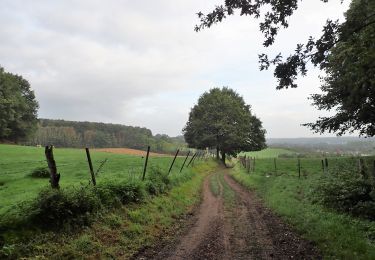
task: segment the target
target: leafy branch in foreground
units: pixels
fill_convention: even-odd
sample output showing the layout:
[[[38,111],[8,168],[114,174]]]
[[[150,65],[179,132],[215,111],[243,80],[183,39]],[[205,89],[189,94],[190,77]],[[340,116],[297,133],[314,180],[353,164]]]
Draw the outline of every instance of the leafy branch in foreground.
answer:
[[[284,59],[281,53],[270,59],[267,54],[259,54],[260,70],[267,70],[271,65],[275,66],[274,74],[278,82],[276,89],[291,88],[297,87],[296,80],[299,75],[305,76],[307,72],[307,67],[309,63],[325,71],[326,75],[323,79],[322,94],[312,95],[313,104],[320,110],[337,111],[336,115],[329,117],[322,117],[314,123],[304,124],[316,132],[334,132],[341,135],[347,132],[358,131],[360,135],[375,136],[375,22],[375,1],[369,0],[353,0],[343,22],[328,20],[322,30],[322,35],[317,39],[310,36],[306,44],[298,44],[294,53]],[[240,10],[240,15],[246,15],[259,19],[263,19],[259,24],[260,31],[264,34],[265,40],[263,44],[266,48],[274,43],[276,35],[281,28],[285,28],[289,25],[287,20],[298,7],[298,0],[226,0],[224,4],[215,8],[212,12],[206,15],[198,13],[200,24],[195,27],[196,32],[209,27],[224,20],[228,16],[233,15],[235,10]],[[264,13],[260,12],[265,9],[270,10]]]

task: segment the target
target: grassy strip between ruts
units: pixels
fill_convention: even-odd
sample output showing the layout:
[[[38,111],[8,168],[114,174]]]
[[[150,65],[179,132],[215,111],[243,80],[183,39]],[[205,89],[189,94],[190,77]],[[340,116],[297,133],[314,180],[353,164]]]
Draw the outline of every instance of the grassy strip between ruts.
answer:
[[[362,220],[329,210],[319,205],[311,203],[306,196],[310,189],[313,178],[306,178],[298,179],[297,177],[284,175],[278,177],[255,173],[247,174],[244,169],[240,168],[238,164],[232,171],[232,176],[241,184],[250,189],[255,189],[260,197],[264,199],[265,203],[278,214],[288,223],[295,227],[305,238],[316,243],[324,255],[326,259],[375,259],[375,223],[370,221]]]
[[[193,178],[180,185],[173,188],[166,194],[155,197],[141,204],[130,204],[114,210],[101,216],[90,227],[76,233],[50,232],[36,235],[33,240],[23,244],[13,245],[8,245],[9,255],[12,258],[24,257],[55,258],[120,258],[125,259],[130,257],[143,247],[150,245],[163,235],[168,236],[172,229],[176,227],[178,220],[184,215],[190,212],[200,200],[200,193],[203,179],[216,167],[216,163],[211,160],[206,163],[197,164],[194,169],[195,174]]]

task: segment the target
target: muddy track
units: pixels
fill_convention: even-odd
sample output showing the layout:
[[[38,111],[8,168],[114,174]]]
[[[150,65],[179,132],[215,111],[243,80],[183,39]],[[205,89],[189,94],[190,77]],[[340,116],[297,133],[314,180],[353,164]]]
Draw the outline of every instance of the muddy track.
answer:
[[[213,175],[207,177],[203,185],[203,197],[202,202],[193,217],[186,221],[185,229],[169,243],[161,242],[153,247],[145,250],[134,258],[138,259],[264,259],[321,259],[320,254],[313,244],[303,239],[299,236],[277,216],[264,206],[261,200],[252,192],[245,189],[229,176],[226,169],[222,169]],[[212,185],[216,186],[215,191],[211,190]]]

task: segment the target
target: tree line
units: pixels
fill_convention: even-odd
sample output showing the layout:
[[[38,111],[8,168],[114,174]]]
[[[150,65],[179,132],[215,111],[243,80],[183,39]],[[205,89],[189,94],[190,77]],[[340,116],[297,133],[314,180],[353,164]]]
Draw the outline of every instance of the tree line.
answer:
[[[185,145],[183,137],[170,137],[167,135],[153,135],[150,129],[142,127],[136,127],[117,124],[90,122],[85,122],[47,119],[39,119],[38,127],[34,135],[25,142],[25,144],[32,145],[41,145],[43,146],[52,144],[58,147],[92,147],[96,148],[113,147],[124,147],[136,149],[146,149],[149,145],[153,151],[160,152],[174,152],[176,148]]]

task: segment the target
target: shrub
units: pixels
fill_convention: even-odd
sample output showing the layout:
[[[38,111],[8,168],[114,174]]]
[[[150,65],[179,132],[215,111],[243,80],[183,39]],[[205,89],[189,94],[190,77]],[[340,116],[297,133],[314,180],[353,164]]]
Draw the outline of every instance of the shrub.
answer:
[[[164,193],[171,188],[171,185],[170,180],[167,173],[163,172],[160,168],[152,168],[149,174],[145,184],[147,192],[151,195],[156,195]]]
[[[351,170],[341,168],[340,170],[331,171],[329,175],[323,176],[313,185],[311,196],[313,202],[318,202],[330,208],[356,216],[373,220],[375,220],[375,187],[372,179],[365,173],[361,174],[352,172]]]
[[[37,167],[39,168],[35,168],[29,175],[30,177],[37,178],[48,178],[50,177],[50,173],[48,168],[44,167]]]
[[[102,203],[107,206],[113,206],[118,204],[118,202],[125,204],[132,202],[139,202],[143,200],[146,196],[144,185],[141,181],[134,181],[124,180],[122,181],[112,182],[107,182],[97,185],[96,191]]]
[[[101,210],[119,207],[124,204],[141,202],[149,195],[158,195],[166,192],[173,186],[178,184],[191,178],[192,173],[177,174],[170,176],[159,168],[152,168],[148,174],[145,182],[138,180],[122,179],[124,180],[111,180],[99,183],[96,187],[88,186],[72,187],[57,189],[52,189],[48,188],[41,191],[35,200],[30,203],[28,202],[21,207],[19,217],[12,217],[16,225],[23,223],[29,223],[44,229],[58,229],[63,227],[70,228],[90,224],[93,215]],[[42,172],[40,171],[34,170],[34,172]]]
[[[67,224],[80,225],[87,225],[90,221],[90,214],[96,212],[102,207],[99,199],[92,187],[82,187],[76,188],[59,189],[47,189],[42,191],[31,206],[31,222],[45,228],[59,228]]]

